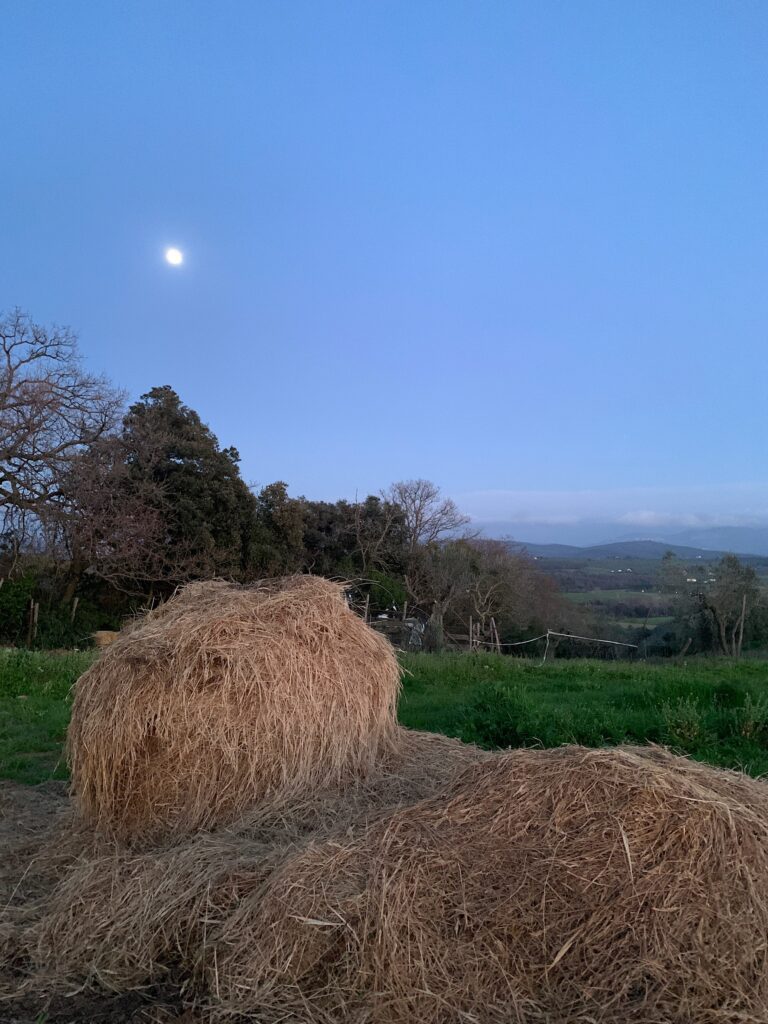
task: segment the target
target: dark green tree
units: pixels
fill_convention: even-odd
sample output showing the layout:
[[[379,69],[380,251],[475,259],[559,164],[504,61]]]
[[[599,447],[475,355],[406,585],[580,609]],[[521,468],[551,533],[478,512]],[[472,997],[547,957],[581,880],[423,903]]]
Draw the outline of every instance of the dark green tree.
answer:
[[[234,448],[221,448],[217,438],[196,412],[184,404],[171,386],[154,387],[129,409],[124,421],[122,435],[126,461],[136,488],[141,494],[154,493],[163,522],[166,557],[165,576],[170,582],[197,577],[225,576],[243,579],[253,574],[256,536],[256,500],[240,475],[238,451]]]
[[[401,508],[378,496],[369,495],[362,501],[353,503],[343,500],[334,503],[302,500],[304,509],[304,539],[306,566],[312,573],[358,580],[361,594],[370,593],[371,611],[378,612],[395,605],[401,607],[405,600],[403,577],[407,554],[405,522]]]
[[[289,498],[286,482],[277,481],[261,489],[255,500],[256,512],[256,523],[253,547],[254,558],[262,576],[277,576],[298,572],[305,568],[306,559],[304,544],[304,500]]]
[[[330,577],[356,577],[360,572],[360,563],[355,557],[355,521],[354,506],[343,500],[336,502],[314,501],[303,499],[304,543],[307,569],[313,573]]]

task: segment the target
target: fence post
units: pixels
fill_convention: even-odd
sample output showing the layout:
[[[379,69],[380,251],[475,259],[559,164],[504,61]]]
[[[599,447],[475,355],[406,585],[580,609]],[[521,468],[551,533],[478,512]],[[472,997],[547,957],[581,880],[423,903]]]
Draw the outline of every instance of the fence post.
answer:
[[[550,630],[547,630],[546,637],[546,643],[544,653],[541,664],[543,666],[546,661],[550,643]]]

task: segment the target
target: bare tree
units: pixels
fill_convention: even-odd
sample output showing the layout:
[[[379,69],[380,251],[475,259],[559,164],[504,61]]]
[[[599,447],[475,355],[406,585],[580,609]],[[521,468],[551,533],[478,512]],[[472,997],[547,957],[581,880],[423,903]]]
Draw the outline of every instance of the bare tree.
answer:
[[[122,395],[103,378],[89,374],[83,368],[78,354],[76,336],[66,328],[39,326],[18,309],[0,319],[0,510],[11,507],[20,515],[39,514],[45,505],[62,497],[62,482],[73,459],[116,426],[122,404]]]
[[[382,493],[382,499],[401,508],[405,525],[408,561],[411,563],[419,546],[427,546],[455,533],[469,523],[469,517],[461,513],[452,499],[443,497],[438,486],[428,480],[419,479],[393,483],[387,491]]]
[[[465,594],[459,596],[454,606],[454,615],[467,627],[470,617],[479,630],[479,635],[490,643],[495,638],[491,620],[496,629],[518,636],[532,629],[571,627],[582,622],[582,614],[572,603],[562,597],[553,578],[543,573],[527,555],[511,549],[509,541],[493,539],[471,539],[465,542],[471,557],[471,579]]]
[[[364,575],[370,569],[385,569],[390,567],[394,554],[395,560],[400,552],[405,529],[401,507],[384,497],[369,496],[362,502],[356,500],[353,507],[355,543]]]
[[[416,549],[405,581],[407,591],[416,606],[422,609],[428,616],[424,639],[425,650],[440,651],[444,645],[446,617],[460,598],[467,593],[472,581],[472,553],[466,542],[457,541],[441,544],[433,541]]]
[[[716,568],[717,575],[714,585],[703,589],[698,595],[702,610],[710,617],[720,650],[725,655],[739,658],[741,654],[745,623],[749,613],[757,605],[760,591],[754,568],[744,565],[734,554],[728,554],[721,559]]]
[[[55,544],[59,561],[66,566],[66,581],[61,602],[66,604],[72,599],[82,576],[87,573],[109,582],[119,589],[133,592],[145,582],[183,581],[192,574],[191,567],[181,563],[176,552],[171,552],[167,543],[167,526],[161,513],[162,489],[151,481],[133,478],[128,462],[126,445],[119,436],[109,436],[99,440],[71,461],[61,482],[61,498],[47,507],[41,521]]]
[[[498,540],[473,541],[472,547],[474,570],[468,594],[473,620],[477,623],[482,637],[487,637],[490,620],[499,621],[513,599],[517,597],[522,583],[528,583],[527,575],[519,571],[523,563],[519,556],[512,555],[506,543]]]

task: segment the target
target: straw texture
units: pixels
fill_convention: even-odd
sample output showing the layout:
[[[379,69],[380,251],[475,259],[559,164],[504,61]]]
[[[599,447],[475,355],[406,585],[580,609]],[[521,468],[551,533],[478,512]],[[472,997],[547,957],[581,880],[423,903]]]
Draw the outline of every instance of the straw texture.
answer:
[[[116,639],[76,684],[68,746],[76,806],[85,822],[125,841],[142,842],[191,832],[230,821],[259,801],[280,801],[300,793],[339,785],[366,775],[393,743],[400,672],[391,646],[348,608],[340,584],[304,575],[244,588],[220,582],[193,583]]]
[[[266,1020],[293,1013],[296,1020],[404,1022],[608,1022],[641,1021],[656,1024],[742,1024],[768,1021],[768,802],[764,783],[657,752],[564,748],[554,751],[516,751],[470,769],[453,788],[374,823],[362,837],[319,844],[285,861],[264,892],[241,902],[222,927],[216,954],[217,988],[228,1011]]]

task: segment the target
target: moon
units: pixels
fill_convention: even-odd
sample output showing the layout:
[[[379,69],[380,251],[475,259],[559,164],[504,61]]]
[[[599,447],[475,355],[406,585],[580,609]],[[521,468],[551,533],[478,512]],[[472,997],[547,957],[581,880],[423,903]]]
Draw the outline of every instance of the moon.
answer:
[[[184,259],[183,254],[177,247],[170,247],[165,250],[165,259],[170,265],[177,266],[182,264]]]

